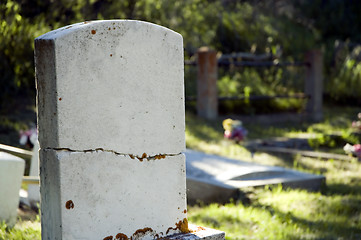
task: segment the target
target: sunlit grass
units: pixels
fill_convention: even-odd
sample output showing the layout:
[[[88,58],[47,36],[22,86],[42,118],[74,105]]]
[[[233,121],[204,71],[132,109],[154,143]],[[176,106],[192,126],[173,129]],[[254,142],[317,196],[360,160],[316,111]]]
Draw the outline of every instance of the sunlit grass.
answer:
[[[244,191],[250,200],[246,205],[236,200],[230,203],[223,205],[214,204],[188,207],[190,222],[226,231],[226,239],[361,239],[361,164],[356,161],[343,161],[331,159],[327,160],[303,157],[299,155],[271,154],[257,152],[252,155],[250,150],[241,145],[230,142],[223,139],[221,124],[221,119],[214,121],[207,121],[199,119],[192,114],[188,114],[186,135],[187,147],[205,152],[247,161],[286,167],[314,174],[323,174],[326,178],[326,185],[321,192],[310,193],[306,191],[285,189],[281,187],[244,189]],[[350,126],[359,109],[353,108],[334,108],[325,110],[325,121],[318,123],[293,123],[268,125],[244,124],[250,132],[247,140],[275,137],[306,137],[315,138],[318,145],[322,151],[343,153],[342,144],[338,143],[333,147],[326,144],[321,146],[322,140],[327,134],[344,133],[350,131]]]
[[[0,224],[0,240],[40,240],[41,238],[41,232],[40,221],[38,217],[37,219],[33,221],[29,221],[29,220],[25,221],[19,220],[13,228],[8,228],[8,227],[4,222]]]
[[[250,205],[244,205],[240,202],[234,203],[234,202],[223,205],[213,204],[201,207],[197,206],[189,208],[189,215],[190,221],[200,225],[211,227],[225,231],[227,239],[337,239],[342,236],[345,239],[359,239],[361,236],[361,205],[359,204],[361,200],[361,195],[324,195],[320,193],[310,193],[306,191],[296,190],[285,190],[280,187],[277,187],[272,190],[266,189],[254,189],[253,198]]]

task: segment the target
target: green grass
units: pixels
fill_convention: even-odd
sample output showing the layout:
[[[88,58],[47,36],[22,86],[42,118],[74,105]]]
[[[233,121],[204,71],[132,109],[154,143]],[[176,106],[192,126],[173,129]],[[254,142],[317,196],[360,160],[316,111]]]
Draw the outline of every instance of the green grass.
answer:
[[[350,128],[352,121],[356,119],[358,113],[361,109],[349,107],[333,107],[324,108],[324,121],[319,123],[307,123],[309,122],[295,123],[290,122],[284,123],[280,123],[269,125],[263,125],[251,123],[245,123],[244,125],[249,132],[248,136],[248,140],[263,139],[278,137],[311,137],[309,141],[310,145],[316,150],[338,153],[344,153],[343,147],[346,142],[353,143],[359,143],[360,139],[351,135],[352,130]],[[256,153],[252,159],[250,151],[243,146],[223,139],[222,118],[212,121],[207,121],[198,117],[190,113],[186,113],[186,141],[187,147],[196,150],[228,157],[241,159],[245,161],[251,161],[273,165],[290,166],[289,161],[282,156],[266,154],[267,153]]]
[[[343,239],[361,239],[361,164],[357,162],[348,162],[331,160],[327,161],[308,158],[295,157],[297,169],[315,173],[323,173],[326,177],[326,186],[321,192],[311,193],[306,191],[285,189],[279,186],[274,188],[251,188],[243,190],[250,199],[247,205],[238,200],[223,206],[215,204],[200,207],[196,206],[188,208],[190,222],[222,230],[226,232],[227,239]]]
[[[38,217],[37,219],[32,221],[19,219],[15,226],[12,228],[8,228],[8,227],[4,222],[0,224],[0,240],[34,240],[41,239],[41,235],[40,220]]]
[[[215,204],[200,207],[198,206],[189,208],[189,217],[191,222],[222,230],[226,232],[226,239],[338,239],[343,237],[345,239],[360,239],[361,235],[361,226],[360,219],[361,205],[360,207],[361,196],[338,195],[330,196],[319,193],[311,193],[299,190],[285,190],[281,187],[277,187],[271,190],[267,188],[263,189],[254,189],[250,205],[244,205],[240,202],[233,202],[222,206]]]
[[[252,158],[248,149],[242,146],[223,139],[221,123],[222,119],[214,121],[204,121],[189,113],[186,118],[187,128],[186,133],[187,147],[206,152],[242,160],[286,167],[310,173],[323,174],[326,178],[326,185],[321,192],[312,193],[302,190],[283,189],[282,187],[249,188],[243,190],[249,199],[244,203],[236,199],[225,205],[218,204],[190,206],[188,211],[190,222],[226,231],[226,239],[361,239],[361,163],[354,161],[324,160],[284,154],[271,154],[256,152]],[[316,150],[342,153],[342,143],[328,144],[322,144],[320,138],[337,133],[347,133],[351,124],[359,110],[355,108],[340,108],[335,107],[325,109],[325,120],[320,123],[294,123],[267,125],[244,124],[246,128],[250,131],[249,140],[274,137],[296,137],[308,135],[316,136],[314,140]],[[345,136],[342,140],[347,141],[349,136]]]
[[[306,172],[322,174],[326,177],[326,185],[321,192],[310,192],[299,190],[284,189],[280,186],[259,188],[248,188],[243,190],[248,201],[241,201],[245,199],[235,199],[224,205],[214,204],[189,206],[188,211],[189,221],[193,223],[225,231],[227,239],[361,239],[361,164],[355,161],[351,162],[330,159],[326,160],[281,154],[273,154],[257,152],[252,156],[251,152],[244,146],[223,139],[222,119],[207,121],[197,118],[194,114],[186,113],[186,142],[188,148],[205,152],[247,161],[280,166],[291,168]],[[334,107],[325,109],[325,120],[320,123],[294,123],[267,125],[245,124],[250,133],[249,140],[276,137],[298,137],[306,135],[315,135],[320,138],[337,133],[347,133],[352,120],[354,120],[359,109],[353,108],[341,108]],[[38,218],[31,221],[19,219],[15,227],[7,230],[4,224],[0,225],[0,239],[40,239],[40,223]],[[316,148],[320,150],[342,153],[342,144],[337,142],[333,147],[328,144],[322,145],[316,137]],[[6,126],[17,126],[12,123],[7,122]],[[347,140],[347,136],[342,140]]]

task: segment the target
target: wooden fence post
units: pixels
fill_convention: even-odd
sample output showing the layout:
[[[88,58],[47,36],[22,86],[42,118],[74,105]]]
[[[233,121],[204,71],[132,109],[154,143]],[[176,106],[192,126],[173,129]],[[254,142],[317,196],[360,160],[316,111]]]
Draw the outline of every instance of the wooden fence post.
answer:
[[[202,47],[197,51],[198,59],[197,66],[198,70],[197,79],[197,108],[198,116],[208,119],[215,119],[218,115],[218,102],[217,79],[217,75],[218,67],[217,62],[216,51],[212,50],[207,47]]]
[[[323,54],[321,50],[316,49],[308,51],[305,56],[305,61],[309,64],[306,71],[305,88],[305,94],[309,96],[306,107],[306,111],[309,115],[311,120],[316,121],[321,121],[323,117],[323,113],[322,108],[323,100],[322,95],[323,97]]]

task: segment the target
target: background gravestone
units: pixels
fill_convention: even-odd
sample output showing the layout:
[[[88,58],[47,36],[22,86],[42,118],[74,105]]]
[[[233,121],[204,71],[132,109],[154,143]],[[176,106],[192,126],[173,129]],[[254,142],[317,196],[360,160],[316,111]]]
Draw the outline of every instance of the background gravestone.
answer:
[[[0,222],[4,221],[9,227],[13,227],[15,225],[17,216],[17,208],[19,204],[19,191],[21,186],[21,182],[25,167],[25,161],[22,159],[13,155],[4,152],[0,152]]]
[[[181,35],[170,30],[153,24],[137,21],[116,20],[106,21],[85,22],[64,27],[41,36],[35,40],[35,50],[40,156],[42,227],[42,239],[117,239],[134,238],[151,239],[187,230],[186,211],[185,164],[184,156],[181,152],[185,150],[184,92],[183,87],[183,47]]]
[[[38,141],[36,141],[33,148],[32,153],[30,168],[29,175],[33,177],[39,177],[39,145]],[[28,198],[30,205],[34,208],[38,208],[38,205],[40,201],[40,188],[39,184],[29,184],[28,187]]]

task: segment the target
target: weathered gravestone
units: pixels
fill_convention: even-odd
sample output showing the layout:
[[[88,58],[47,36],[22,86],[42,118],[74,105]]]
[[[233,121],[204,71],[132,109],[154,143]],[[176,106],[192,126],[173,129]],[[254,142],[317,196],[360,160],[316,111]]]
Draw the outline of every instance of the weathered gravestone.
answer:
[[[182,153],[185,149],[184,130],[183,49],[182,36],[168,29],[149,23],[137,21],[115,20],[86,22],[64,27],[41,36],[35,40],[35,50],[40,156],[42,227],[42,239],[155,239],[183,232],[189,232],[187,220],[185,174],[185,158]],[[224,233],[218,233],[219,239],[224,239]]]

